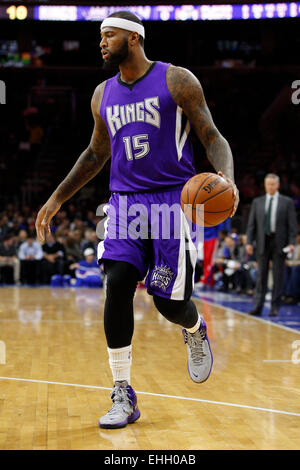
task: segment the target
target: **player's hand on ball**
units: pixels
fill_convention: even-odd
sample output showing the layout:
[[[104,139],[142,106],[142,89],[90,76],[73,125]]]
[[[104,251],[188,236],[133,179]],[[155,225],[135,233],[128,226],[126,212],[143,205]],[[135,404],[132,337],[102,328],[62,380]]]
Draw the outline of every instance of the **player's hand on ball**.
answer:
[[[60,210],[61,204],[56,201],[53,197],[50,197],[46,204],[42,207],[38,213],[35,225],[38,239],[42,244],[45,240],[45,233],[51,234],[50,224],[51,220],[55,214]]]
[[[222,177],[229,183],[233,186],[234,198],[234,206],[232,211],[230,215],[230,217],[233,217],[237,209],[239,202],[239,192],[235,183],[229,177],[225,175],[220,171],[219,170],[218,175]]]

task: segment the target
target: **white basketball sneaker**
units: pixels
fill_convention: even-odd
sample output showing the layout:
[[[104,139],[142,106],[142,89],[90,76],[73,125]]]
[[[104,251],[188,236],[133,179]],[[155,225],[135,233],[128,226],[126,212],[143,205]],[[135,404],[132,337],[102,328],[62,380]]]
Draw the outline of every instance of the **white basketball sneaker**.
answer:
[[[207,380],[211,372],[212,367],[213,363],[213,357],[210,346],[209,340],[207,334],[207,330],[206,323],[202,317],[201,322],[199,329],[195,333],[191,333],[183,328],[182,331],[184,338],[185,343],[187,344],[188,358],[188,371],[191,378],[194,382],[201,383]]]
[[[102,428],[110,428],[112,429],[125,427],[127,424],[132,423],[137,420],[140,416],[140,412],[137,405],[137,398],[135,392],[130,385],[128,385],[127,381],[119,381],[121,382],[116,382],[112,391],[111,396],[113,403],[112,408],[108,411],[106,415],[102,416],[99,421],[99,426]]]

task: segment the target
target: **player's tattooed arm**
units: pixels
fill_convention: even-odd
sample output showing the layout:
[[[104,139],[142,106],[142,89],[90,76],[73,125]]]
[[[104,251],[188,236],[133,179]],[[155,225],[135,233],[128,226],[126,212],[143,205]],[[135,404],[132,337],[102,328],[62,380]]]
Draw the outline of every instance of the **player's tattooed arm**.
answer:
[[[214,124],[212,116],[206,102],[201,84],[195,76],[188,70],[180,67],[171,66],[167,69],[167,86],[175,102],[180,106],[192,125],[196,133],[206,150],[207,157],[217,172],[234,183],[234,168],[233,156],[229,145],[227,141],[222,135]],[[235,200],[235,205],[231,217],[235,212],[239,201],[238,190],[234,184]]]
[[[91,107],[94,119],[94,127],[91,140],[88,146],[82,153],[69,173],[56,189],[48,200],[40,210],[37,216],[36,223],[36,229],[39,240],[43,242],[45,238],[45,232],[50,233],[50,222],[53,217],[58,211],[63,203],[70,198],[99,172],[110,157],[110,142],[108,132],[105,124],[99,113],[101,101],[105,84],[105,81],[96,88],[91,101]]]

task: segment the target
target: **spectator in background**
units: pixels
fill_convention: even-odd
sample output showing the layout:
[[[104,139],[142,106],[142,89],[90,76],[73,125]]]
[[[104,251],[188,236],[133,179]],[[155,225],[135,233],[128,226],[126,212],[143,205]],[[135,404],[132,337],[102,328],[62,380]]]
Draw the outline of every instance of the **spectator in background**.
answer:
[[[13,270],[13,279],[15,284],[19,286],[20,280],[20,261],[17,256],[17,249],[16,244],[14,240],[14,235],[11,233],[7,233],[0,244],[0,264],[1,278],[1,282],[7,283],[11,282],[10,276],[6,272],[8,267],[8,271]]]
[[[76,243],[80,248],[81,244],[83,237],[83,230],[76,228],[75,228],[72,233]]]
[[[286,261],[286,272],[285,281],[284,298],[283,300],[285,304],[291,304],[289,305],[297,304],[300,300],[300,233],[298,233],[296,240],[295,250],[289,255]]]
[[[95,238],[96,231],[90,228],[87,228],[84,233],[84,239],[82,240],[81,247],[82,251],[83,251],[87,248],[92,248],[96,252],[98,245],[99,241],[97,237],[97,234]]]
[[[21,229],[18,234],[17,239],[16,246],[17,244],[17,249],[19,249],[20,245],[27,240],[27,231],[23,229]]]
[[[70,266],[70,271],[75,269],[76,279],[76,287],[100,287],[103,285],[102,280],[101,271],[95,257],[95,251],[91,248],[87,248],[84,252],[85,259],[71,265]]]
[[[12,224],[11,229],[14,233],[14,234],[18,234],[20,230],[27,230],[28,226],[24,216],[19,215],[21,214],[17,214],[10,220],[12,220]]]
[[[80,246],[80,242],[78,242],[78,236],[74,235],[74,233],[70,231],[69,231],[65,241],[65,245],[66,259],[68,265],[78,262],[82,257],[82,252]]]
[[[73,221],[70,225],[70,229],[75,232],[76,231],[80,231],[82,237],[82,234],[85,228],[83,220],[78,216],[76,216]]]
[[[44,257],[41,263],[41,281],[45,284],[49,284],[52,275],[57,274],[63,275],[65,267],[65,250],[63,245],[56,240],[55,236],[51,233],[46,235],[46,240],[42,247],[44,255]]]
[[[223,274],[223,266],[221,261],[220,263],[220,259],[224,259],[225,256],[224,252],[225,248],[225,240],[228,235],[228,230],[224,228],[221,228],[218,233],[218,238],[217,251],[216,249],[214,268],[213,267],[214,274],[215,288],[216,286],[217,290],[223,290],[223,280],[222,282]],[[216,261],[218,260],[219,262]]]
[[[226,232],[227,235],[230,225],[230,220],[226,219],[223,223],[213,227],[204,227],[204,232],[203,255],[203,273],[200,282],[205,285],[213,286],[215,284],[214,273],[214,268],[216,256],[218,248],[218,236],[220,232]]]
[[[8,233],[9,229],[8,222],[8,218],[6,214],[3,214],[0,219],[0,240],[4,239],[5,235]]]
[[[55,227],[52,227],[51,228],[52,233],[55,233],[56,237],[63,241],[64,244],[65,242],[65,241],[69,234],[70,230],[70,223],[68,219],[66,219],[62,221],[61,220],[60,224]],[[54,228],[53,232],[52,230]]]
[[[52,223],[51,229],[52,233],[56,233],[57,230],[63,230],[67,228],[69,229],[70,223],[69,218],[68,220],[66,211],[62,210],[58,212],[53,220],[53,225]]]
[[[280,178],[275,174],[271,173],[266,175],[264,181],[266,194],[253,200],[251,207],[248,223],[247,232],[247,244],[246,248],[249,255],[253,255],[253,245],[256,241],[256,251],[258,266],[257,280],[255,289],[254,300],[254,308],[248,313],[252,315],[260,316],[262,311],[267,290],[267,284],[270,260],[272,260],[273,282],[270,316],[277,316],[280,304],[284,284],[285,258],[284,247],[293,252],[297,230],[297,222],[295,208],[291,198],[279,194]]]
[[[254,256],[250,256],[246,251],[247,237],[244,233],[238,236],[237,245],[237,258],[240,264],[235,274],[236,290],[237,293],[244,292],[248,295],[253,295],[253,289],[255,285],[255,276],[257,264],[255,261]]]
[[[92,234],[91,239],[92,242],[96,253],[97,253],[99,242],[99,238],[95,229]]]
[[[87,213],[87,218],[86,216],[87,221],[87,225],[94,230],[96,229],[97,222],[97,218],[94,212],[90,210]]]
[[[222,281],[223,285],[221,290],[225,292],[236,287],[235,282],[234,275],[236,271],[240,265],[238,258],[238,250],[235,242],[233,238],[229,235],[227,235],[224,241],[223,254],[216,259],[216,265],[222,270],[223,274]]]
[[[61,230],[59,229],[54,233],[53,231],[53,235],[55,236],[56,241],[62,245],[63,245],[64,249],[64,253],[65,251],[65,238]]]
[[[235,291],[235,293],[246,293],[250,296],[253,292],[254,283],[249,271],[251,270],[253,266],[250,262],[248,254],[246,252],[246,235],[239,235],[237,241],[235,241],[233,236],[229,235],[225,239],[223,253],[220,257],[216,259],[216,264],[221,268],[223,273],[222,284],[222,290],[226,292],[230,289]]]
[[[39,242],[35,241],[33,234],[28,234],[28,237],[26,241],[22,243],[19,249],[18,256],[21,262],[21,283],[26,284],[34,284],[39,283],[40,279],[40,269],[41,261],[43,257],[43,251],[41,246]]]
[[[225,244],[225,240],[228,235],[228,230],[224,229],[223,229],[219,231],[218,236],[218,243],[217,256],[218,258],[223,256],[224,254]]]

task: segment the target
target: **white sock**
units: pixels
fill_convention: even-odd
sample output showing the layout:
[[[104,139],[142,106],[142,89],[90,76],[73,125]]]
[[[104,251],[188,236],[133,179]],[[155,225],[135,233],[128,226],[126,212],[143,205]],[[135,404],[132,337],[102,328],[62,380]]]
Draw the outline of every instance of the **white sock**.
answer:
[[[196,323],[193,327],[189,328],[185,328],[188,332],[193,333],[194,333],[199,329],[201,321],[201,317],[199,313],[198,314],[198,319]]]
[[[114,382],[119,381],[127,381],[130,385],[130,374],[132,359],[132,345],[131,345],[121,348],[112,349],[107,347],[109,358],[109,363],[112,373]]]

